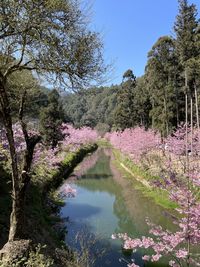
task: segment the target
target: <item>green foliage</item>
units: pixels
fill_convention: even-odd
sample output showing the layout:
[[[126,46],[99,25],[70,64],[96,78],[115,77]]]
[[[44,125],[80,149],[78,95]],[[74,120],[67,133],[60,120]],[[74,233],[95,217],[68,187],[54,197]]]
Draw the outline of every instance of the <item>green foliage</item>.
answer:
[[[117,95],[117,108],[116,106],[114,117],[116,127],[123,130],[126,128],[130,128],[134,126],[135,126],[135,117],[134,110],[135,112],[134,103],[134,89],[136,86],[136,78],[133,73],[132,70],[128,70],[124,73],[123,77],[123,81],[121,85],[121,87]]]
[[[103,137],[107,131],[108,133],[110,129],[110,128],[108,124],[104,123],[98,123],[95,128],[97,132],[98,132],[101,137]]]
[[[69,117],[76,127],[80,127],[84,125],[86,126],[95,127],[100,123],[108,125],[110,130],[111,126],[112,127],[114,119],[113,117],[114,111],[116,104],[116,97],[119,87],[117,86],[113,86],[109,87],[91,88],[82,93],[73,94],[69,94],[64,97],[63,102],[64,111],[67,117]]]
[[[146,129],[149,128],[150,124],[150,112],[152,108],[151,102],[150,99],[150,93],[146,84],[145,76],[141,76],[140,78],[137,78],[136,86],[134,90],[134,97],[133,101],[134,109],[134,114],[131,116],[134,116],[135,125],[137,125],[144,126]]]
[[[1,39],[0,50],[1,48],[0,64],[1,74],[8,76],[12,73],[24,70],[34,70],[41,74],[43,78],[51,78],[57,81],[63,82],[75,88],[88,84],[89,81],[100,80],[106,68],[103,63],[102,52],[102,44],[99,34],[92,31],[88,24],[88,20],[85,19],[88,14],[84,14],[80,4],[75,0],[65,1],[67,0],[57,0],[35,1],[29,0],[25,1],[21,0],[11,0],[13,1],[2,0],[0,3],[0,16],[1,26],[0,33]],[[44,74],[51,75],[48,77],[44,76]]]
[[[198,106],[200,100],[199,96],[200,80],[200,25],[197,16],[196,6],[193,4],[189,4],[187,0],[179,0],[179,11],[174,25],[175,37],[163,36],[157,40],[148,54],[148,61],[145,70],[145,74],[136,80],[133,73],[130,69],[124,73],[122,84],[114,87],[106,88],[97,88],[87,91],[83,96],[70,95],[65,107],[67,113],[76,126],[88,125],[94,127],[101,123],[109,124],[110,129],[124,129],[128,127],[133,127],[137,125],[143,126],[147,128],[151,127],[158,130],[163,137],[167,136],[181,123],[185,121],[185,94],[187,89],[190,98],[195,99],[193,109],[199,110]],[[197,120],[197,111],[193,118]],[[190,116],[191,108],[188,112],[188,116]]]
[[[3,261],[0,262],[0,267],[39,267],[51,267],[56,266],[52,263],[54,263],[53,259],[43,254],[42,250],[47,246],[43,246],[40,244],[38,244],[35,249],[35,250],[30,251],[28,257],[24,257],[19,260],[17,259],[11,263],[9,263],[9,264]]]
[[[60,128],[62,123],[64,119],[64,115],[61,103],[60,102],[60,97],[58,92],[54,89],[54,90],[50,91],[48,97],[48,103],[47,107],[43,108],[40,115],[40,131],[42,135],[44,141],[47,145],[52,147],[53,148],[57,146],[58,141],[62,139],[62,136]]]
[[[177,16],[174,28],[176,35],[176,50],[181,64],[184,65],[186,61],[190,59],[191,57],[195,57],[197,53],[199,53],[198,49],[195,43],[196,39],[197,30],[198,24],[198,20],[196,19],[197,13],[196,6],[193,4],[190,5],[187,0],[179,0],[179,12]]]
[[[24,266],[29,267],[53,267],[53,262],[54,262],[51,258],[44,255],[41,251],[46,246],[41,246],[41,244],[38,244],[38,245],[35,250],[36,251],[31,251],[29,254],[28,260],[24,263]]]
[[[28,119],[38,119],[41,108],[45,106],[47,102],[47,91],[48,91],[45,87],[41,87],[38,80],[34,77],[31,71],[27,70],[22,70],[24,71],[17,71],[11,74],[8,78],[8,82],[7,89],[9,93],[9,97],[10,103],[11,113],[14,120],[18,120],[19,107],[20,107],[23,96],[25,99],[24,108],[23,112],[24,116]]]
[[[152,127],[159,130],[163,136],[167,136],[169,134],[173,127],[175,108],[178,104],[176,101],[176,93],[174,86],[174,81],[175,77],[174,74],[174,70],[177,64],[177,60],[175,52],[175,47],[174,40],[167,36],[159,38],[152,48],[148,55],[148,61],[146,69],[146,79],[149,83],[148,89],[151,96],[151,102],[152,108],[150,112],[150,115],[152,119]],[[180,92],[177,96],[179,99]]]
[[[112,148],[112,144],[111,146],[110,141],[109,143],[106,139],[102,138],[100,139],[98,139],[97,144],[99,147],[108,148]]]

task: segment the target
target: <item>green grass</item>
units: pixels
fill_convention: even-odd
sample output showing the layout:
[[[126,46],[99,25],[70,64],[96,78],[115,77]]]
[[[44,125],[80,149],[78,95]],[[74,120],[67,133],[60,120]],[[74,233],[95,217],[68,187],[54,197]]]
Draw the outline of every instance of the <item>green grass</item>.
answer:
[[[106,139],[102,138],[97,141],[97,145],[100,147],[107,148],[112,148],[112,146]]]
[[[137,176],[148,181],[153,181],[151,180],[159,179],[159,177],[158,176],[154,176],[150,174],[146,171],[141,168],[132,161],[128,156],[124,155],[118,150],[114,149],[113,152],[115,156],[115,157],[118,161],[123,163],[127,168]]]
[[[142,185],[137,185],[136,188],[142,191],[144,195],[153,199],[155,203],[167,209],[173,209],[177,208],[177,204],[169,200],[169,196],[167,191],[162,190],[154,188],[155,189],[150,189]]]
[[[150,174],[146,171],[142,169],[137,165],[127,156],[123,154],[118,150],[114,149],[113,151],[115,158],[116,162],[116,166],[123,172],[127,173],[130,175],[125,175],[131,180],[133,180],[133,186],[135,186],[134,180],[136,176],[138,178],[137,180],[138,182],[140,178],[141,179],[141,183],[135,187],[139,190],[147,197],[149,197],[153,199],[155,203],[167,209],[175,209],[177,206],[177,204],[173,202],[169,199],[169,195],[167,191],[153,187],[148,187],[142,184],[142,180],[145,180],[151,184],[151,182],[158,180],[160,178],[158,176],[154,176]],[[124,164],[133,174],[135,176],[133,176],[128,172],[120,165],[118,164],[119,162]]]

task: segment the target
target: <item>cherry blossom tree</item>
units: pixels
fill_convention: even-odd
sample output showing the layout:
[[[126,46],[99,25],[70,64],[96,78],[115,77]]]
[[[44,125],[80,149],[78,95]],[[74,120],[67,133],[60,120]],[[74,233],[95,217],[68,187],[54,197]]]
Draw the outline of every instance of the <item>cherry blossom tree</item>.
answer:
[[[118,132],[107,133],[105,136],[110,142],[114,147],[120,150],[124,153],[130,156],[132,160],[134,160],[136,163],[139,162],[143,154],[145,154],[151,150],[157,148],[161,142],[161,139],[160,134],[156,133],[155,131],[150,129],[147,132],[144,128],[140,127],[136,127],[136,128],[125,129],[124,131]]]
[[[181,172],[174,168],[172,161],[168,160],[168,173],[164,173],[152,186],[156,186],[168,192],[170,200],[177,203],[177,218],[173,221],[177,228],[176,232],[172,232],[159,226],[152,224],[147,218],[147,224],[150,226],[149,237],[145,237],[137,238],[129,237],[127,233],[120,233],[112,236],[113,239],[118,238],[122,240],[124,249],[132,250],[134,251],[141,248],[146,249],[150,248],[153,250],[153,254],[143,256],[143,260],[152,262],[159,261],[163,256],[167,256],[170,258],[169,265],[176,267],[181,266],[188,266],[193,265],[200,266],[200,254],[196,252],[195,247],[199,246],[200,242],[200,197],[199,193],[200,185],[200,180],[198,146],[198,130],[195,130],[192,135],[189,127],[181,126],[170,136],[165,140],[166,148],[169,153],[169,155],[182,156],[184,160],[188,162],[185,168]],[[193,146],[193,153],[189,158],[186,153],[187,145],[191,143]],[[110,139],[116,145],[120,142],[116,138],[116,132]],[[137,267],[133,259],[132,263],[128,264],[129,267]],[[122,145],[120,150],[125,151],[123,145]],[[187,142],[190,138],[194,138],[191,142]],[[142,142],[146,143],[145,138]],[[130,141],[134,139],[129,139]]]

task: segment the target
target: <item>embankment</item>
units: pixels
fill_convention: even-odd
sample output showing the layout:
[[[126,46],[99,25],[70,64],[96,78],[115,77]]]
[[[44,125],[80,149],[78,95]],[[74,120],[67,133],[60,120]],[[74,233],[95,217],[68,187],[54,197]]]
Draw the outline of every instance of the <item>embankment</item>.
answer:
[[[16,266],[39,267],[37,266],[46,267],[58,267],[66,266],[75,267],[77,266],[74,259],[73,253],[67,248],[62,240],[64,236],[62,231],[64,230],[63,226],[64,224],[59,217],[58,213],[60,205],[62,205],[62,202],[55,192],[57,188],[67,177],[82,160],[87,154],[91,153],[97,149],[97,144],[87,145],[80,148],[74,152],[67,153],[63,161],[59,164],[59,168],[48,172],[42,171],[43,166],[40,166],[33,175],[31,183],[27,193],[26,206],[26,224],[25,235],[30,242],[27,243],[31,246],[28,247],[29,252],[25,251],[23,245],[24,240],[18,240],[14,247],[14,253],[8,253],[12,255],[12,263],[7,261],[6,257],[0,264],[1,267]],[[9,227],[8,223],[9,219],[8,217],[9,213],[7,213],[7,217],[3,223],[5,227],[4,236],[5,241],[7,237]],[[11,200],[10,196],[7,202],[10,206]],[[3,193],[9,197],[9,191]],[[23,251],[16,248],[18,247],[23,247]],[[3,211],[4,207],[0,207]]]
[[[133,187],[134,185],[134,180],[136,180],[140,182],[140,186],[137,186],[137,189],[141,190],[143,194],[147,196],[152,198],[155,202],[156,203],[166,209],[173,209],[178,206],[177,205],[169,199],[168,191],[160,189],[154,186],[153,185],[154,181],[160,179],[157,175],[153,175],[148,172],[137,165],[127,156],[120,152],[120,151],[113,148],[113,150],[115,165],[117,168],[121,169],[122,172],[126,172],[128,175],[129,179],[132,179],[133,183]]]

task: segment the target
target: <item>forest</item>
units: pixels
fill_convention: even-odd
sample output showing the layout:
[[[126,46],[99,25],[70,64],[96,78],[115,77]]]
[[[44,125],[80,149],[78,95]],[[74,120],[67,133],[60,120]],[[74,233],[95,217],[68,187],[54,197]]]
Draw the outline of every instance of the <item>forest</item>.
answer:
[[[199,120],[200,102],[200,20],[196,5],[186,0],[178,0],[178,12],[172,30],[174,34],[159,37],[149,50],[144,75],[136,77],[133,69],[123,70],[120,84],[104,85],[111,66],[104,61],[102,34],[91,30],[87,10],[77,0],[2,0],[0,6],[0,186],[0,266],[55,267],[88,267],[117,266],[140,267],[149,261],[175,267],[190,266],[199,266],[200,262],[199,246],[200,240],[200,124]],[[104,225],[105,221],[109,231],[102,241],[99,237],[98,223]],[[160,215],[149,214],[151,218],[146,218],[148,212],[145,207],[151,202]],[[104,251],[105,240],[110,244],[112,252],[102,252],[102,261],[96,256],[100,250]],[[87,225],[87,234],[80,237],[78,231],[74,237],[72,231],[83,229]],[[137,216],[137,202],[144,214],[139,214],[137,225],[134,224]],[[149,226],[149,233],[138,228],[144,224]],[[130,203],[128,196],[134,195],[136,204]],[[77,209],[77,218],[74,214],[73,204]],[[168,218],[171,229],[166,229]],[[97,217],[105,212],[105,218]],[[74,224],[74,229],[70,229],[72,220]],[[115,244],[117,238],[122,244]],[[84,202],[92,196],[92,201]],[[72,237],[73,242],[68,241],[68,237]],[[89,245],[84,241],[95,242]],[[114,221],[120,222],[116,227]]]

